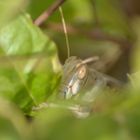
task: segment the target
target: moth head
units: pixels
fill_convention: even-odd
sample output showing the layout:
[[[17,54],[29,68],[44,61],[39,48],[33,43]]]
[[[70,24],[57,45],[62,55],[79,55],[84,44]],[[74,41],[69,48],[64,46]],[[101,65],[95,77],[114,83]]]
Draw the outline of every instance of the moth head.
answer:
[[[87,67],[85,65],[81,65],[81,67],[80,65],[77,71],[77,75],[78,79],[83,79],[86,75],[87,71]]]
[[[83,62],[82,60],[77,58],[78,57],[70,57],[66,62],[63,68],[63,73],[62,82],[61,91],[60,91],[62,96],[64,97],[62,98],[69,99],[78,94],[85,81],[85,78],[86,80],[88,70],[87,65],[82,63]]]
[[[85,83],[87,79],[88,75],[88,68],[87,63],[94,62],[92,61],[96,61],[100,58],[96,56],[95,57],[91,57],[84,60],[82,60],[74,56],[73,56],[69,58],[68,58],[65,63],[63,67],[63,73],[61,86],[60,93],[63,96],[60,96],[66,99],[69,99],[76,95],[78,95],[79,91],[81,90]]]

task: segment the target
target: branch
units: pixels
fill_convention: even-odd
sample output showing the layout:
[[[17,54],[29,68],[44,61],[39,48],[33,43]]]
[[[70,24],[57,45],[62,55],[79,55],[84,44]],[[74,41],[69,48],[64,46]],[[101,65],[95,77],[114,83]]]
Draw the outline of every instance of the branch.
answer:
[[[50,7],[49,8],[49,9],[45,11],[35,20],[34,24],[38,26],[42,25],[44,22],[45,21],[49,18],[52,14],[53,13],[57,10],[58,7],[62,5],[65,1],[66,0],[58,0]]]
[[[69,25],[67,25],[67,31],[69,34],[76,35],[82,35],[92,39],[104,41],[107,40],[105,41],[110,41],[112,42],[120,45],[121,49],[128,49],[132,47],[132,42],[124,38],[122,38],[115,36],[109,34],[104,32],[98,28],[92,29],[94,30],[87,31],[80,29],[79,29],[76,27]],[[60,24],[53,23],[49,23],[48,25],[47,23],[47,28],[51,29],[58,32],[64,32],[63,29],[62,25]],[[44,26],[46,29],[45,25]]]

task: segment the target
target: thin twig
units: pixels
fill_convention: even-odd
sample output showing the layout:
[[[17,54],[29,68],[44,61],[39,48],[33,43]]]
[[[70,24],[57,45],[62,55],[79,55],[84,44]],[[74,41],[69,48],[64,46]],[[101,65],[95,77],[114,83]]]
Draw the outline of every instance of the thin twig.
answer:
[[[110,41],[112,42],[120,45],[122,49],[128,49],[132,47],[132,43],[131,41],[124,38],[118,37],[104,32],[98,28],[98,29],[96,28],[92,30],[88,31],[86,31],[82,29],[78,29],[78,28],[67,24],[67,30],[68,34],[77,35],[82,35],[89,38],[97,40],[106,41]],[[47,25],[47,29],[48,28],[55,31],[59,32],[63,32],[63,28],[61,24],[52,23],[48,23]]]
[[[38,26],[39,26],[45,22],[43,21],[46,21],[50,16],[51,14],[52,16],[52,12],[53,13],[57,10],[59,6],[63,4],[65,1],[66,0],[58,0],[50,7],[49,8],[49,9],[45,11],[35,20],[34,24]]]

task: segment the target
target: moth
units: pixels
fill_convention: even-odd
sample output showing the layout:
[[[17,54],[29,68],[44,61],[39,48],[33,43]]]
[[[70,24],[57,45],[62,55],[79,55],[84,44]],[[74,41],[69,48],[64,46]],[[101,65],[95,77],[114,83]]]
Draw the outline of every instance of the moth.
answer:
[[[68,100],[69,99],[75,100],[85,103],[83,104],[85,105],[76,103],[69,106],[61,106],[60,104],[52,103],[46,103],[44,104],[40,107],[38,108],[42,108],[42,106],[49,107],[61,107],[69,109],[74,112],[79,116],[81,117],[89,115],[90,109],[90,104],[93,102],[103,89],[107,87],[112,88],[120,88],[122,85],[123,84],[119,81],[109,76],[99,72],[95,69],[90,67],[88,64],[93,62],[98,58],[96,57],[91,57],[84,60],[81,59],[75,56],[70,56],[65,62],[65,63],[63,67],[63,72],[60,87],[59,95],[60,99]],[[66,41],[68,52],[68,57],[70,53],[69,50],[69,45],[66,27],[64,20],[62,21],[63,25],[66,39]],[[64,19],[61,9],[60,12],[63,19]]]
[[[70,56],[66,61],[63,67],[63,72],[60,86],[59,97],[61,97],[57,99],[62,99],[59,101],[69,100],[67,99],[76,101],[74,104],[72,101],[72,104],[66,105],[61,104],[61,102],[57,103],[53,102],[54,103],[45,103],[41,104],[37,107],[36,107],[32,110],[39,110],[42,108],[46,107],[57,108],[63,108],[68,109],[76,114],[76,116],[81,118],[86,117],[89,115],[92,109],[92,107],[91,105],[99,94],[100,94],[102,90],[107,87],[115,89],[120,88],[122,85],[123,84],[119,81],[109,76],[99,72],[89,66],[88,65],[88,64],[97,60],[97,57],[93,57],[83,60],[75,56]]]
[[[80,105],[76,104],[75,107],[70,107],[72,108],[71,110],[75,112],[78,117],[85,117],[89,115],[91,110],[92,110],[92,106],[91,105],[99,94],[106,88],[117,89],[121,87],[122,87],[122,83],[114,78],[99,72],[88,65],[88,63],[90,63],[94,61],[96,59],[93,57],[83,60],[75,56],[70,56],[66,61],[63,67],[63,74],[61,82],[60,91],[60,95],[61,99],[70,99],[79,101],[80,99]]]
[[[90,91],[96,88],[96,91],[98,87],[100,91],[102,89],[105,87],[113,88],[117,88],[121,87],[121,82],[109,76],[99,72],[94,69],[89,67],[88,64],[94,60],[94,57],[83,60],[75,56],[70,56],[66,61],[63,67],[63,74],[62,79],[60,92],[61,96],[61,98],[66,99],[74,98],[76,96],[81,92],[85,92]],[[90,100],[92,100],[91,97],[90,95]]]

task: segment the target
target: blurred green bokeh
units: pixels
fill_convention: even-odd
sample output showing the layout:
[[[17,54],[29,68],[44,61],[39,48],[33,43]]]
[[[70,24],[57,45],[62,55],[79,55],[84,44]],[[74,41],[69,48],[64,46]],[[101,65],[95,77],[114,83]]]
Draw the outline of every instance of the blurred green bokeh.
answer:
[[[66,107],[69,103],[73,105],[80,103],[75,101],[61,101],[57,98],[59,91],[60,80],[62,76],[62,65],[67,57],[67,50],[62,23],[62,18],[58,9],[54,12],[40,28],[33,23],[43,11],[47,9],[57,1],[53,0],[31,0],[21,1],[13,0],[14,1],[6,0],[4,1],[0,0],[0,87],[0,140],[22,140],[26,139],[35,140],[44,140],[48,139],[53,140],[73,139],[78,140],[92,139],[99,140],[140,140],[140,115],[139,111],[140,103],[140,62],[140,13],[138,9],[139,0],[127,0],[123,1],[113,0],[68,0],[64,2],[62,6],[63,10],[64,18],[66,22],[70,47],[71,55],[76,55],[83,59],[89,57],[96,55],[100,56],[100,61],[90,66],[115,77],[118,79],[125,81],[125,86],[116,93],[114,90],[106,90],[102,91],[102,95],[98,97],[93,104],[93,112],[88,118],[79,118],[71,111]],[[48,107],[39,110],[33,110],[34,107],[38,107],[40,104]],[[58,104],[58,108],[55,106],[49,107],[44,102]]]

